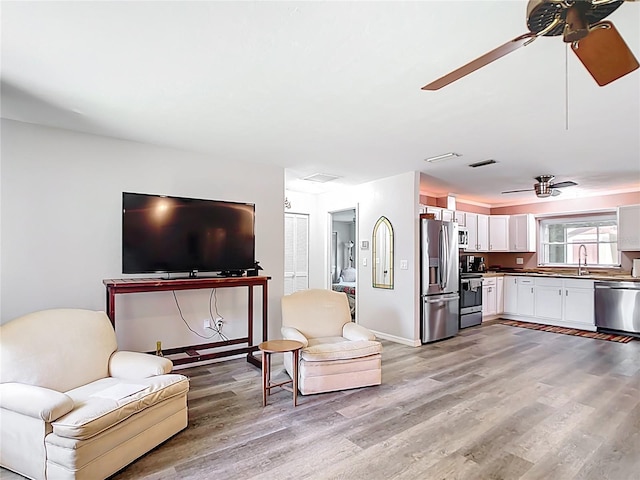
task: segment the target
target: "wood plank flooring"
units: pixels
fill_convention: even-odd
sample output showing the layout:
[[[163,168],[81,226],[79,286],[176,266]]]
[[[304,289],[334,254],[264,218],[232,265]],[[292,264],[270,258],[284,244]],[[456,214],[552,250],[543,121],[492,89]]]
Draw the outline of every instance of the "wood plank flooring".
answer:
[[[191,378],[188,428],[113,476],[111,480],[208,479],[520,479],[632,480],[640,476],[640,340],[625,344],[524,329],[494,323],[463,330],[455,338],[416,348],[384,342],[382,386],[300,397],[298,407],[292,407],[291,392],[274,391],[266,408],[261,407],[260,371],[242,359],[180,370]],[[10,472],[1,470],[0,479],[14,478]],[[284,375],[281,365],[274,364],[274,371]]]

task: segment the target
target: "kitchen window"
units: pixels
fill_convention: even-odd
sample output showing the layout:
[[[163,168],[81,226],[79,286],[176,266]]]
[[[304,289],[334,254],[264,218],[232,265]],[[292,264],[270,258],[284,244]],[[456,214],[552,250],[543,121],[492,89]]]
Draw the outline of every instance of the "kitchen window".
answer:
[[[539,224],[540,252],[538,261],[540,266],[578,266],[580,245],[585,245],[587,254],[586,266],[597,267],[613,267],[620,266],[620,256],[617,246],[617,217],[614,211],[601,214],[542,218]],[[584,263],[584,257],[580,260]]]

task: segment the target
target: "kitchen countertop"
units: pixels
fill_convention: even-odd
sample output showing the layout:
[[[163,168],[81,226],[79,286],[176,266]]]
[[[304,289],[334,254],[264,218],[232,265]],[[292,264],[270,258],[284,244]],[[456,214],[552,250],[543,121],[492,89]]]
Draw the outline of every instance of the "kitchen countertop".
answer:
[[[507,275],[524,276],[540,276],[560,278],[569,278],[606,281],[625,281],[640,282],[640,278],[636,278],[627,273],[623,274],[593,273],[578,276],[577,273],[565,272],[558,272],[556,273],[547,271],[525,270],[520,271],[488,271],[483,274],[483,276],[489,278]]]

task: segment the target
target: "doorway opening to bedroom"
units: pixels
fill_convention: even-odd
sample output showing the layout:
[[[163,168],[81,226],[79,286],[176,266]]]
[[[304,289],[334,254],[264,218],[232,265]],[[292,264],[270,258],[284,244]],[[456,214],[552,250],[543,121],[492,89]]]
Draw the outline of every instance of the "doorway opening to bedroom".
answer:
[[[357,265],[357,229],[356,208],[331,212],[331,224],[329,277],[332,290],[346,293],[349,302],[352,319],[356,319]]]

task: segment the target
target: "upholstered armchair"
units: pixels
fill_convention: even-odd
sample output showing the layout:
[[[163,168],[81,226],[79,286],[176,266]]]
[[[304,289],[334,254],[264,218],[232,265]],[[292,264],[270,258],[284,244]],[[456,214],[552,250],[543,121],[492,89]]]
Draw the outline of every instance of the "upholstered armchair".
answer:
[[[111,475],[187,426],[187,409],[186,398],[189,387],[188,379],[182,375],[169,373],[173,366],[169,359],[137,352],[117,351],[116,338],[113,326],[104,312],[73,309],[54,309],[29,314],[0,325],[0,465],[33,479],[102,479]]]
[[[371,331],[351,321],[349,306],[346,294],[322,289],[311,289],[297,292],[282,298],[282,326],[281,333],[284,339],[300,341],[304,346],[300,354],[298,389],[303,395],[376,385],[381,384],[381,358],[382,346]],[[285,356],[284,361],[287,372],[292,376],[291,356]]]

